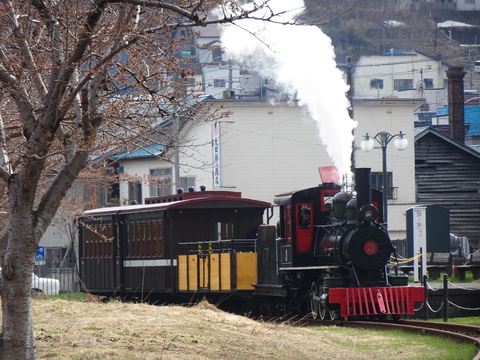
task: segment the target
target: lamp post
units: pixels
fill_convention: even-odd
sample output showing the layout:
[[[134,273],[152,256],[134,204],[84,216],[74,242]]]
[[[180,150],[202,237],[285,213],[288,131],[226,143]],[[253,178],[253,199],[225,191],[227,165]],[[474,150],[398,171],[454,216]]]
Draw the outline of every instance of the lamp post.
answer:
[[[386,152],[388,144],[395,138],[394,144],[395,148],[401,151],[405,149],[408,145],[408,140],[403,136],[405,136],[401,131],[397,134],[393,135],[385,131],[377,133],[372,139],[367,133],[361,143],[361,147],[362,151],[369,152],[374,148],[374,139],[381,145],[382,151],[383,188],[383,221],[386,227],[387,225],[388,214],[387,201],[388,197],[387,182],[387,163]]]

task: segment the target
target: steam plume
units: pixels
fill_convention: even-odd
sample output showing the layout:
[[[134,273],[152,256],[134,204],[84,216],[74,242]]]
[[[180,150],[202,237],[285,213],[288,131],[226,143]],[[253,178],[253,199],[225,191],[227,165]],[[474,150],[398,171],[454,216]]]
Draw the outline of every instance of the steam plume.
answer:
[[[357,124],[349,116],[348,111],[349,103],[346,97],[348,87],[343,79],[341,71],[337,69],[331,39],[316,26],[294,25],[295,19],[303,12],[304,6],[303,0],[273,0],[270,4],[272,11],[282,14],[274,19],[279,23],[262,23],[252,20],[242,20],[226,28],[222,36],[222,44],[225,48],[227,55],[260,71],[263,76],[275,79],[279,85],[285,87],[290,94],[298,99],[299,105],[305,107],[312,118],[316,121],[319,132],[319,136],[339,174],[350,174],[350,157],[353,138],[352,130]],[[279,24],[290,22],[291,25]]]

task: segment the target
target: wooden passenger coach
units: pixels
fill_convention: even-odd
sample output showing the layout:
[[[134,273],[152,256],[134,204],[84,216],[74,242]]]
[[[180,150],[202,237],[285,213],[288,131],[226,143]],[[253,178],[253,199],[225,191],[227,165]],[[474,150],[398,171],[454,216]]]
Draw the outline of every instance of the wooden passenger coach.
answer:
[[[80,273],[82,285],[85,290],[95,294],[108,296],[141,297],[168,294],[235,291],[252,289],[251,284],[256,282],[255,234],[258,228],[264,221],[264,211],[272,205],[265,202],[243,198],[239,192],[216,191],[200,191],[147,199],[146,204],[88,210],[80,222]]]

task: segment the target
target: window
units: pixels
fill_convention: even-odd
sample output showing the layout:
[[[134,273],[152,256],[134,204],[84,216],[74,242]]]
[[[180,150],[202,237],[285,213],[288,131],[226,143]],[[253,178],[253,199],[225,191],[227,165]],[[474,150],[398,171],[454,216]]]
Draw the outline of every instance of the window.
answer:
[[[384,87],[383,83],[383,79],[371,79],[370,82],[370,88],[373,89],[383,89]]]
[[[100,224],[90,224],[83,227],[83,248],[82,246],[83,253],[84,258],[110,258],[113,256],[113,252],[112,239],[113,241],[112,224],[110,223],[104,224],[98,223]]]
[[[128,257],[137,258],[144,258],[163,257],[163,221],[159,219],[157,220],[135,221],[130,223],[128,228],[129,234],[129,238]]]
[[[137,204],[142,204],[142,185],[141,181],[134,180],[128,182],[128,189],[129,203],[131,203],[135,200]]]
[[[231,222],[215,222],[213,223],[214,227],[214,240],[218,240],[233,239],[234,234],[233,227],[233,223]]]
[[[411,79],[394,79],[394,90],[402,90],[413,89],[413,80]]]
[[[150,196],[157,196],[172,195],[172,168],[163,168],[159,169],[150,169]]]
[[[271,78],[268,78],[264,79],[264,84],[267,85],[275,86],[276,84],[276,80]]]
[[[468,4],[475,5],[475,1],[477,0],[465,0],[465,4]]]
[[[310,204],[298,204],[297,207],[297,225],[298,229],[310,229],[312,226],[312,212],[311,210],[312,208]]]
[[[424,79],[425,89],[433,89],[434,85],[433,84],[433,79],[429,78],[425,78],[427,79]]]
[[[372,172],[371,175],[371,186],[376,189],[381,190],[382,190],[383,186],[383,173],[381,172]],[[393,187],[392,174],[391,172],[387,172],[387,198],[390,199],[394,199],[394,195],[396,195]]]
[[[192,186],[195,187],[195,177],[193,176],[187,176],[183,177],[180,177],[180,187],[185,190]]]
[[[212,51],[212,61],[215,62],[221,62],[222,60],[222,49],[220,48],[213,48]]]
[[[225,79],[214,79],[214,87],[220,87],[225,88],[226,84]]]

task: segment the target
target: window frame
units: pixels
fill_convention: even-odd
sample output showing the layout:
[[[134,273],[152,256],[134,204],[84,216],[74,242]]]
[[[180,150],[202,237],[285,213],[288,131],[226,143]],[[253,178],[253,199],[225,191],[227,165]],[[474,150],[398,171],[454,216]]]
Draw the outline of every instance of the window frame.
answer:
[[[172,167],[162,167],[158,168],[153,168],[149,170],[150,179],[149,184],[149,193],[151,197],[161,196],[172,195],[172,190],[173,172]],[[162,178],[162,180],[154,181],[155,179],[159,179]],[[160,183],[165,183],[162,187]],[[164,178],[166,180],[166,184],[165,182]],[[161,172],[163,173],[156,173]]]

